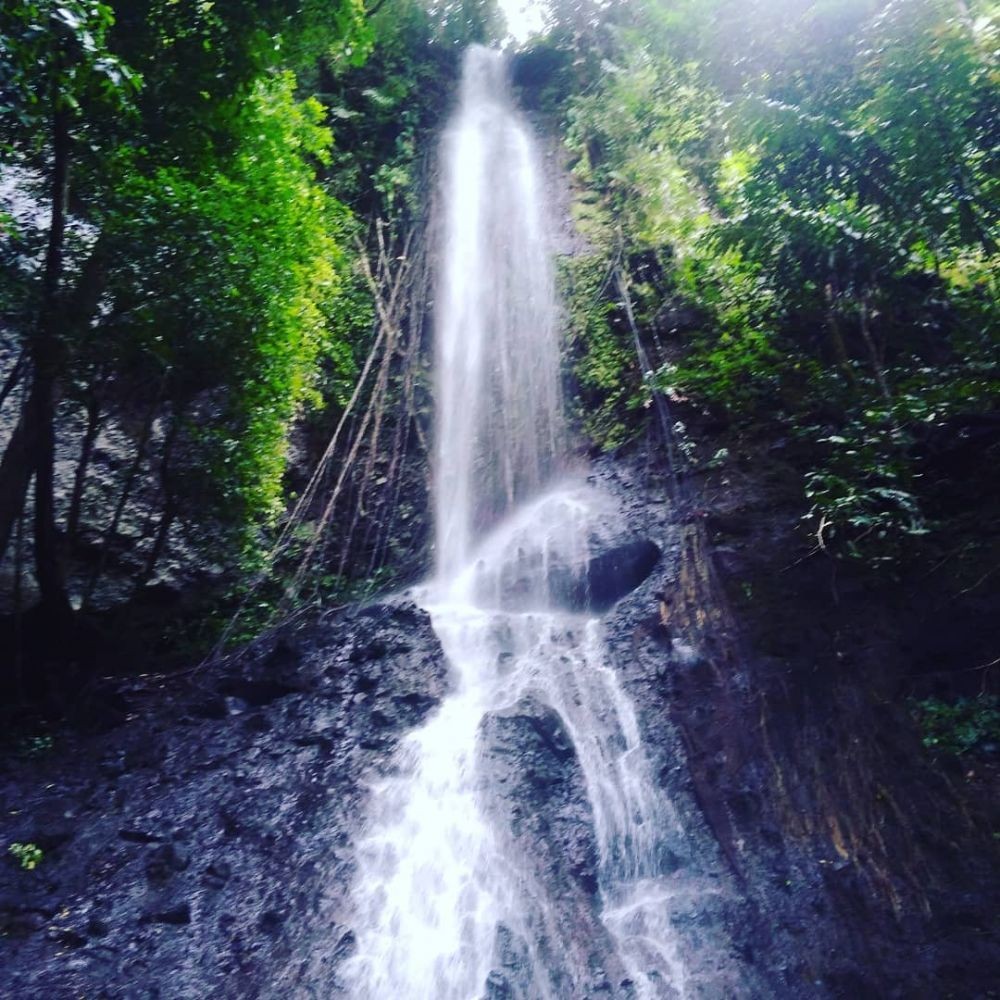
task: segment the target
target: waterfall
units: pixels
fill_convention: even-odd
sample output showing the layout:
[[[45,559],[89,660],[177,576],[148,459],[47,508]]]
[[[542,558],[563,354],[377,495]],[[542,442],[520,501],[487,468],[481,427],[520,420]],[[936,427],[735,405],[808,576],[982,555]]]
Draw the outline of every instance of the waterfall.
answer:
[[[588,553],[608,538],[619,520],[613,502],[564,474],[564,422],[559,387],[559,316],[553,281],[540,159],[528,126],[514,108],[500,54],[474,46],[465,57],[460,103],[443,141],[443,231],[436,302],[436,576],[419,592],[454,672],[453,690],[430,721],[406,738],[388,776],[374,784],[353,887],[357,949],[341,970],[344,991],[359,1000],[466,1000],[477,997],[570,998],[585,996],[595,966],[609,979],[612,996],[675,997],[685,994],[685,973],[671,935],[663,860],[680,825],[649,772],[634,709],[608,660],[599,620],[566,597],[585,590]],[[503,818],[502,793],[488,766],[501,752],[486,745],[497,729],[517,725],[518,713],[569,747],[589,805],[581,844],[594,843],[595,884],[583,904],[574,885],[552,886],[536,853]]]
[[[445,579],[466,564],[475,536],[546,481],[562,449],[562,412],[559,388],[558,315],[544,222],[539,159],[527,127],[513,109],[501,56],[475,46],[466,55],[459,110],[444,139],[444,245],[436,298],[438,311],[436,373],[437,412],[435,472],[438,573]]]

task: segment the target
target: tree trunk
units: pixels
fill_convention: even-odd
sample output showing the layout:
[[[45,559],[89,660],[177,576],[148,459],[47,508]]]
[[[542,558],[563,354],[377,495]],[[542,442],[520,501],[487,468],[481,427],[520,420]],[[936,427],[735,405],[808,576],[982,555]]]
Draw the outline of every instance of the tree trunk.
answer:
[[[25,363],[25,352],[22,350],[3,385],[2,389],[0,389],[0,407],[1,409],[11,392],[15,389],[24,373]]]
[[[859,327],[870,358],[872,369],[882,397],[891,411],[893,399],[885,374],[882,360],[878,349],[872,336],[869,321],[870,314],[868,292],[862,295],[859,307]]]
[[[33,463],[35,475],[35,563],[42,604],[54,613],[70,613],[70,607],[56,529],[54,488],[56,377],[60,366],[59,321],[59,292],[64,266],[64,250],[70,161],[69,109],[58,104],[58,95],[53,95],[53,171],[51,187],[52,212],[43,279],[43,302],[38,330],[32,346],[34,379],[28,403],[35,426]]]
[[[32,458],[34,450],[34,432],[33,411],[26,404],[9,440],[0,465],[0,560],[5,556],[14,528],[23,511],[34,468]]]
[[[156,567],[165,549],[170,530],[176,518],[177,513],[176,504],[173,497],[168,497],[157,530],[153,546],[141,573],[137,580],[135,589],[136,593],[142,590],[151,578]]]
[[[86,478],[95,443],[101,427],[101,418],[100,403],[95,393],[87,402],[87,421],[79,458],[74,477],[74,483],[67,523],[67,544],[71,549],[77,538]]]
[[[88,608],[95,587],[106,567],[111,543],[117,531],[133,488],[140,472],[160,400],[158,395],[146,416],[137,445],[136,453],[126,476],[122,491],[111,521],[105,532],[99,563],[89,578],[84,592],[82,605],[84,609]]]
[[[159,477],[164,496],[164,508],[152,547],[146,562],[136,584],[136,592],[140,591],[151,578],[156,566],[164,551],[170,530],[177,516],[177,503],[171,483],[171,464],[173,448],[180,429],[181,420],[179,413],[174,418],[165,438],[159,472]]]
[[[838,366],[851,386],[855,385],[855,378],[841,329],[836,316],[835,307],[836,298],[832,284],[826,284],[825,295],[827,306],[826,323],[835,360]]]
[[[13,650],[13,688],[19,698],[24,698],[23,644],[22,625],[22,596],[24,555],[23,550],[23,516],[18,516],[16,523],[16,530],[14,558],[13,611],[13,629],[14,633]]]

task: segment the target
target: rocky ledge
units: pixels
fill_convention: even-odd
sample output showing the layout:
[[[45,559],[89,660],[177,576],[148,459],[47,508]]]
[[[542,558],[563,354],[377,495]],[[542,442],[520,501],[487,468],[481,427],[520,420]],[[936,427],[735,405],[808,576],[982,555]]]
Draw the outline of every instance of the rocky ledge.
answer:
[[[63,734],[50,752],[36,758],[4,760],[0,777],[2,841],[35,844],[44,852],[38,867],[24,871],[11,855],[0,860],[0,996],[12,998],[160,998],[202,1000],[206,997],[329,996],[335,987],[333,969],[353,941],[344,921],[352,870],[351,841],[364,813],[363,777],[386,767],[399,736],[418,723],[437,705],[448,685],[448,669],[426,613],[410,604],[384,604],[288,625],[230,662],[181,675],[141,678],[116,689],[128,721],[106,733],[92,736]]]

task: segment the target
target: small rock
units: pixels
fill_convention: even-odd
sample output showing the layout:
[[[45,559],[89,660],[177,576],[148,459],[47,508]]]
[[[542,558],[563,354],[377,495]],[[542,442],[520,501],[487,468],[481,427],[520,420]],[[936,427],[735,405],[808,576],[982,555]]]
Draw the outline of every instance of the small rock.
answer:
[[[187,901],[176,903],[165,908],[154,912],[149,916],[153,922],[178,926],[190,924],[191,920],[191,912],[190,905]]]
[[[164,883],[176,872],[185,869],[189,862],[187,851],[183,848],[171,843],[165,843],[155,849],[147,860],[146,867],[147,878],[154,883]]]
[[[228,881],[231,876],[231,867],[226,861],[215,861],[205,869],[205,883],[212,888],[220,889]]]
[[[353,931],[348,930],[341,936],[336,945],[334,951],[334,959],[339,962],[353,954],[356,949],[356,937]]]
[[[247,702],[242,699],[235,696],[226,696],[224,699],[227,715],[231,716],[244,714],[249,708]]]
[[[103,937],[108,934],[110,929],[108,924],[99,918],[92,917],[88,922],[85,928],[87,935],[93,937]]]
[[[513,996],[513,994],[510,983],[506,976],[494,969],[487,978],[485,995],[488,1000],[507,1000]]]
[[[135,843],[147,844],[162,843],[167,839],[164,836],[133,828],[123,828],[119,830],[119,837],[124,840]]]
[[[258,927],[265,933],[273,936],[279,932],[286,919],[284,914],[276,910],[272,909],[262,913],[258,921]]]
[[[50,926],[46,932],[47,939],[69,947],[81,947],[86,944],[86,937],[73,928],[58,926]]]

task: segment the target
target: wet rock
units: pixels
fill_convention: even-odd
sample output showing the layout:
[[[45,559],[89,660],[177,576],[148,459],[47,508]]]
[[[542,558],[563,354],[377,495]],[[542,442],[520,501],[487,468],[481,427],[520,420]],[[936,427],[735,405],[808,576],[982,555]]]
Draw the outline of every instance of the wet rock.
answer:
[[[575,592],[569,605],[575,610],[587,610],[600,613],[605,611],[639,586],[649,575],[660,559],[662,552],[656,544],[646,539],[638,539],[625,543],[591,558],[587,565],[585,587]]]
[[[592,970],[607,967],[623,975],[611,941],[599,917],[598,852],[592,812],[575,748],[559,715],[551,708],[530,695],[506,711],[487,714],[480,727],[482,768],[491,790],[485,804],[501,831],[507,831],[515,856],[526,859],[532,877],[545,886],[554,912],[538,917],[536,932],[547,955],[546,973],[566,996],[590,995],[594,988]],[[511,959],[506,970],[498,970],[489,997],[531,997],[531,975],[508,933],[506,953]]]
[[[38,846],[44,852],[54,851],[69,843],[75,837],[77,820],[75,803],[67,799],[56,799],[37,808],[34,815],[31,832],[27,838],[29,842]]]
[[[109,933],[110,928],[107,922],[97,917],[92,917],[87,923],[85,929],[88,936],[96,938],[103,938]]]
[[[8,840],[31,841],[41,819],[52,832],[64,821],[73,828],[72,844],[47,855],[37,871],[26,874],[12,861],[0,866],[0,934],[6,934],[0,972],[0,997],[87,996],[129,997],[149,994],[158,982],[160,995],[185,1000],[206,997],[333,995],[334,968],[353,950],[353,934],[331,914],[349,913],[351,844],[364,817],[366,781],[389,762],[400,737],[434,710],[449,687],[449,669],[427,613],[409,603],[387,602],[344,615],[318,615],[199,673],[196,682],[147,687],[134,678],[121,682],[132,722],[109,733],[89,735],[43,761],[15,761],[0,774],[0,800],[33,804],[12,822]],[[53,923],[87,940],[78,953],[89,960],[74,967],[54,954],[70,942],[45,937]],[[348,703],[355,693],[366,696],[357,706]],[[374,712],[382,723],[375,735]]]
[[[268,669],[274,677],[282,677],[294,673],[295,669],[301,664],[303,657],[303,650],[288,637],[281,637],[268,655],[265,662]]]
[[[67,947],[78,948],[84,946],[87,942],[86,936],[75,929],[71,927],[59,926],[51,926],[46,931],[46,939]]]
[[[231,876],[232,872],[231,866],[225,861],[215,861],[206,868],[204,876],[205,884],[214,889],[220,889],[228,881]]]
[[[150,844],[161,843],[167,839],[165,836],[141,829],[129,827],[125,827],[118,830],[118,836],[123,840],[134,843],[145,844]]]
[[[112,778],[118,777],[125,773],[126,769],[126,757],[124,751],[116,751],[105,756],[98,765],[100,772],[107,777]]]
[[[591,537],[589,547],[592,555],[580,562],[576,561],[574,552],[518,550],[517,555],[509,560],[503,571],[501,605],[515,610],[551,606],[575,612],[604,613],[639,586],[649,575],[661,557],[661,549],[649,539],[629,538],[616,544]]]
[[[528,839],[531,854],[545,879],[566,889],[567,879],[571,879],[589,893],[595,892],[597,884],[597,846],[593,828],[593,816],[573,744],[558,714],[534,698],[523,699],[506,712],[488,714],[482,724],[483,754],[488,763],[488,771],[500,788],[503,817],[516,840]]]
[[[485,993],[486,1000],[512,1000],[514,993],[509,979],[502,973],[493,969],[487,978]]]
[[[275,935],[280,932],[287,916],[286,914],[274,909],[270,909],[261,914],[258,920],[258,927],[264,933],[270,935]]]
[[[261,707],[296,693],[297,689],[286,684],[265,680],[254,680],[230,679],[221,684],[219,690],[226,700],[230,699],[234,702],[242,704],[244,712],[247,707]]]
[[[486,983],[486,1000],[527,1000],[537,988],[534,981],[535,971],[527,945],[522,936],[516,934],[504,924],[500,924],[496,931],[495,954],[499,966],[491,971]]]
[[[154,909],[148,914],[148,918],[151,922],[177,926],[189,925],[191,921],[191,907],[187,901],[175,901],[161,908]]]
[[[146,874],[149,881],[155,884],[162,884],[166,882],[176,873],[185,869],[188,865],[189,859],[185,850],[172,843],[167,843],[159,846],[152,851],[146,861]]]
[[[342,960],[350,957],[355,953],[357,946],[356,936],[353,931],[347,931],[341,935],[335,947],[334,955],[337,959]]]
[[[0,932],[4,935],[24,935],[34,933],[44,929],[48,921],[46,914],[36,910],[25,909],[18,907],[7,907],[0,903]]]

